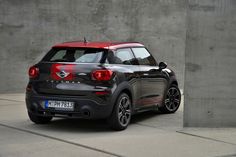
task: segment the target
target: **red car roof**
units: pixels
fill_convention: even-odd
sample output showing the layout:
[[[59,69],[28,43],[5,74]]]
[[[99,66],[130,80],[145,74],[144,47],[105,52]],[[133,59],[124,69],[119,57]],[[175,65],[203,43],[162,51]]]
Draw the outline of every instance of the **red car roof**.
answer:
[[[110,49],[114,49],[126,47],[144,47],[144,45],[137,42],[87,42],[76,41],[72,42],[66,42],[54,45],[53,47],[65,47],[82,48],[99,48]]]

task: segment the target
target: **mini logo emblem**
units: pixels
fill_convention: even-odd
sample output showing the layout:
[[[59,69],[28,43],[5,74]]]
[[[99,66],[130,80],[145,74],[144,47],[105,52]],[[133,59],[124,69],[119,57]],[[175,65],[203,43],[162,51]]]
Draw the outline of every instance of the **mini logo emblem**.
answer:
[[[70,73],[66,72],[63,70],[64,71],[56,72],[57,76],[58,76],[62,78],[66,78]]]

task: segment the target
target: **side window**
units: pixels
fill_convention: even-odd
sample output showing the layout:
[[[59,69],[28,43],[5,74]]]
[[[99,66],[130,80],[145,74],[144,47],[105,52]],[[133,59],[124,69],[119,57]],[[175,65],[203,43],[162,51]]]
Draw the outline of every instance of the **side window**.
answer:
[[[131,49],[127,48],[123,49],[119,49],[115,51],[112,51],[108,52],[108,58],[107,58],[109,63],[112,64],[120,64],[131,65],[135,64],[135,57],[134,57],[132,52]]]
[[[53,60],[59,60],[63,58],[64,55],[65,57],[66,51],[67,50],[60,50],[50,59]]]
[[[140,47],[141,48],[132,48],[133,51],[135,56],[137,59],[140,65],[147,65],[154,66],[156,65],[156,61],[155,60],[150,54],[147,50],[148,49],[144,48]]]

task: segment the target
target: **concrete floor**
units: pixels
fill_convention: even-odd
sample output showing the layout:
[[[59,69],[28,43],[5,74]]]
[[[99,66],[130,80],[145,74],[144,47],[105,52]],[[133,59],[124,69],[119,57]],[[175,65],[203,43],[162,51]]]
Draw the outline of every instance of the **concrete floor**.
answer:
[[[104,121],[96,121],[63,119],[55,118],[50,124],[44,125],[36,125],[29,120],[27,116],[24,100],[24,94],[2,94],[0,97],[0,157],[25,157],[58,156],[56,157],[65,156],[69,157],[76,156],[128,156],[141,157],[145,156],[162,157],[186,157],[205,157],[229,157],[236,156],[236,129],[230,128],[219,129],[186,128],[182,128],[183,106],[174,114],[156,114],[149,112],[137,115],[133,118],[131,123],[127,130],[120,132],[114,132],[109,129]]]

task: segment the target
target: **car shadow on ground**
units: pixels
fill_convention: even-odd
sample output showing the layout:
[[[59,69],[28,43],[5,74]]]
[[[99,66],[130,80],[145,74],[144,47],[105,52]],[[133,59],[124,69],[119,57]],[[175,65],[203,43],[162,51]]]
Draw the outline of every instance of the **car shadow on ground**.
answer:
[[[49,124],[39,125],[33,125],[36,126],[38,128],[49,131],[49,130],[53,131],[62,132],[81,132],[79,133],[87,132],[85,133],[94,132],[111,132],[112,130],[108,125],[106,122],[106,120],[96,120],[76,119],[58,118],[54,118]],[[146,112],[140,113],[133,116],[131,121],[130,126],[134,124],[148,119],[157,116],[162,116],[163,114],[151,112],[152,111],[148,111]]]

